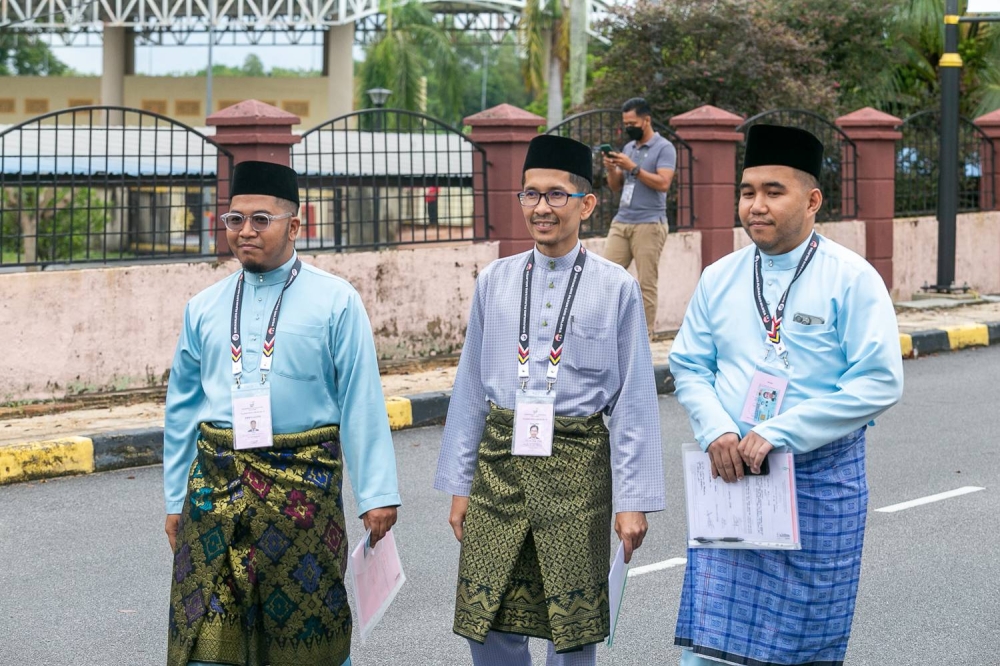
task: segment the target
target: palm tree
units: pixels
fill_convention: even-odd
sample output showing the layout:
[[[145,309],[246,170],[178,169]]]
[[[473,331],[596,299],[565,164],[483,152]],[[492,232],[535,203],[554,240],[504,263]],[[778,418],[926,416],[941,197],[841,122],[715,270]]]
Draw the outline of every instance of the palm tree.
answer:
[[[410,0],[398,6],[393,0],[383,0],[383,11],[386,17],[385,30],[366,49],[360,73],[361,90],[376,88],[387,88],[393,91],[391,102],[394,108],[415,111],[423,110],[425,90],[422,83],[432,68],[439,73],[440,90],[434,91],[450,115],[457,115],[461,100],[458,58],[453,43],[446,30],[434,20],[434,16],[417,0]]]
[[[550,128],[562,120],[563,110],[563,76],[568,69],[570,33],[569,9],[563,4],[566,0],[527,0],[520,22],[522,46],[526,55],[523,67],[526,90],[538,96],[548,91],[547,123]]]

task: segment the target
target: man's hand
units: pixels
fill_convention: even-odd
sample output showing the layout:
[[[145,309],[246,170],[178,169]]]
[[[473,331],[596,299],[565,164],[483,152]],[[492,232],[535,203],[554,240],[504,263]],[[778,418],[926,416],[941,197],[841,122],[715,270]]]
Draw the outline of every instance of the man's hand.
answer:
[[[176,551],[176,541],[179,530],[181,515],[179,514],[168,514],[166,517],[165,530],[169,543],[172,552]]]
[[[760,473],[760,467],[769,452],[774,448],[773,445],[754,431],[750,431],[747,436],[742,439],[738,446],[738,450],[743,460],[750,468],[755,473]]]
[[[453,496],[452,504],[449,518],[449,522],[454,532],[456,538],[460,543],[463,538],[465,518],[468,510],[469,500],[469,496]]]
[[[397,507],[392,506],[371,509],[361,516],[366,529],[371,531],[370,542],[370,546],[374,547],[385,535],[397,521]]]
[[[713,479],[721,476],[724,481],[728,483],[734,482],[744,477],[743,468],[743,459],[739,453],[740,439],[736,433],[725,433],[710,444],[707,450],[710,456]]]
[[[648,528],[647,521],[644,512],[621,512],[615,515],[615,531],[624,545],[624,559],[626,563],[630,562],[633,552],[641,546]]]
[[[612,152],[605,155],[603,159],[604,165],[606,169],[610,170],[611,167],[617,167],[626,172],[631,170],[636,166],[635,162],[623,153],[616,152]]]

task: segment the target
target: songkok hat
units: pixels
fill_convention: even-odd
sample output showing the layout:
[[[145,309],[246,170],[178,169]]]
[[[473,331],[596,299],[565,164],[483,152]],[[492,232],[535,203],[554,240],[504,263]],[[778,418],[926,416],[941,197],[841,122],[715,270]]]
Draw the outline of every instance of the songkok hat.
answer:
[[[592,184],[593,180],[593,158],[591,148],[581,142],[562,136],[545,134],[535,137],[529,144],[527,153],[522,172],[532,169],[555,169],[571,173],[585,179]]]
[[[230,191],[230,198],[239,195],[268,195],[289,201],[296,205],[300,204],[297,173],[290,167],[274,163],[261,161],[244,161],[237,164],[234,168]]]
[[[812,133],[798,128],[774,125],[755,125],[750,127],[747,135],[744,165],[744,169],[760,166],[787,166],[810,174],[819,179],[822,167],[824,146]]]

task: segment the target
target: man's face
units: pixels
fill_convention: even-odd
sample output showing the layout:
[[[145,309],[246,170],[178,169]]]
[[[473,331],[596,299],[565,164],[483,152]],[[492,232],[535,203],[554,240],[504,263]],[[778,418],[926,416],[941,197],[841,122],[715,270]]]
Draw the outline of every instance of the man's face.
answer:
[[[249,218],[258,212],[274,216],[289,213],[291,208],[282,206],[282,202],[273,196],[265,195],[239,195],[232,198],[230,205],[230,212],[239,212],[247,218],[239,232],[227,229],[227,237],[230,247],[245,269],[254,272],[265,272],[277,268],[290,259],[294,248],[293,244],[301,221],[296,217],[272,221],[266,230],[259,232],[254,230]]]
[[[535,242],[546,255],[556,257],[568,254],[578,241],[580,223],[592,214],[597,201],[593,194],[589,194],[585,197],[569,198],[565,206],[552,208],[543,196],[535,207],[522,206],[522,211],[530,234]],[[530,169],[525,172],[523,191],[532,191],[542,194],[557,190],[572,194],[578,192],[570,181],[569,172],[553,169]]]
[[[740,187],[739,214],[742,226],[759,249],[769,254],[783,254],[792,250],[805,241],[813,229],[816,215],[822,204],[822,193],[809,182],[808,175],[790,167],[769,165],[748,168],[744,170]]]
[[[651,117],[644,117],[638,116],[634,109],[622,114],[622,120],[624,128],[634,127],[642,129],[644,134],[646,129],[647,124],[651,121]]]
[[[531,426],[530,429],[530,436],[533,437],[537,437],[539,430],[537,426]]]

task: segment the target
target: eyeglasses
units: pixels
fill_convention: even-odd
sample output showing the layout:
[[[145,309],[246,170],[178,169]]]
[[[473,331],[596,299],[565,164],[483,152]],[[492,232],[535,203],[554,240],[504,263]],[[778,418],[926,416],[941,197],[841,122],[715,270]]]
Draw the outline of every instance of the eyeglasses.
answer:
[[[566,206],[570,198],[581,198],[587,195],[584,193],[570,193],[560,190],[552,190],[543,194],[533,190],[529,190],[516,194],[521,205],[527,207],[536,207],[543,197],[547,204],[553,208],[557,208]]]
[[[274,221],[292,217],[295,214],[290,212],[279,215],[272,215],[258,212],[249,217],[252,229],[257,232],[264,232],[270,225]],[[239,212],[229,212],[220,216],[227,229],[234,232],[242,230],[248,217]]]

